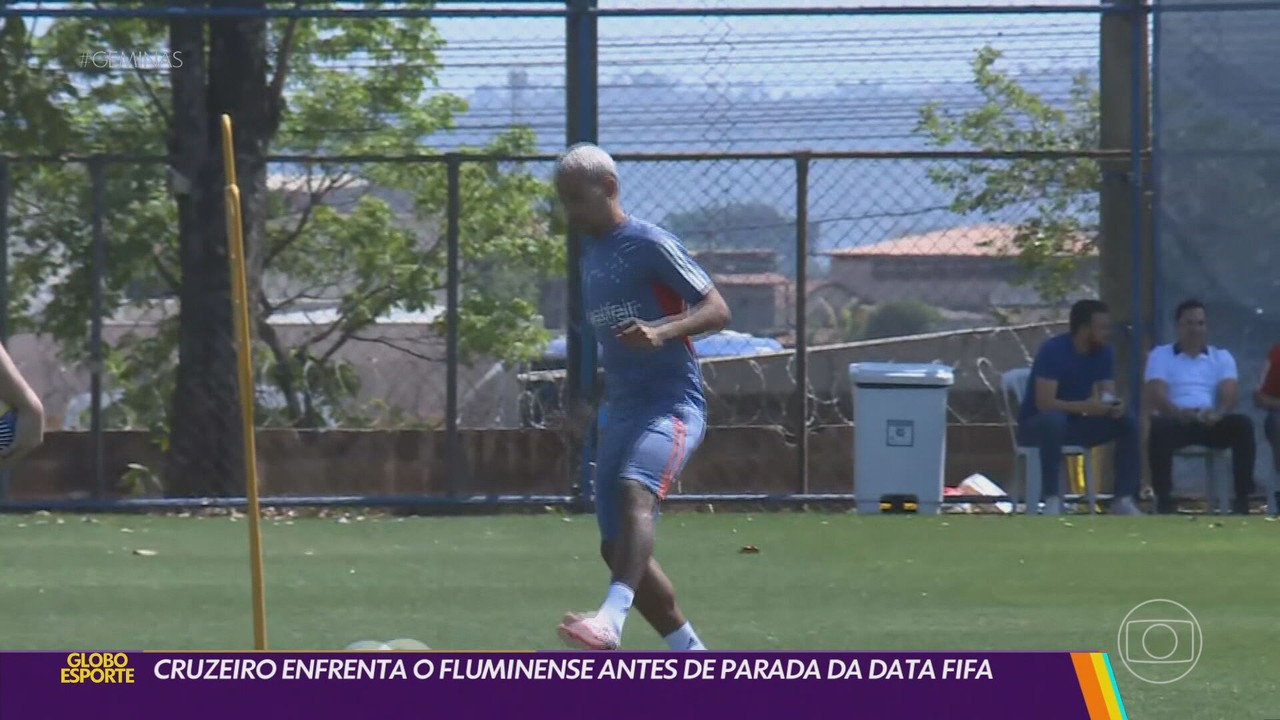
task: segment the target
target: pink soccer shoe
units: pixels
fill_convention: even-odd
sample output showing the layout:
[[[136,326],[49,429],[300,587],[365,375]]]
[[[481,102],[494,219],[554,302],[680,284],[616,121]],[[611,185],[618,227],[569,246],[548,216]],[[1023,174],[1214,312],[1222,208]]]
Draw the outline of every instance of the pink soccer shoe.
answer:
[[[572,613],[567,613],[563,621],[558,628],[558,633],[562,641],[572,648],[591,650],[618,650],[620,639],[616,632],[603,621],[594,616],[585,617]]]

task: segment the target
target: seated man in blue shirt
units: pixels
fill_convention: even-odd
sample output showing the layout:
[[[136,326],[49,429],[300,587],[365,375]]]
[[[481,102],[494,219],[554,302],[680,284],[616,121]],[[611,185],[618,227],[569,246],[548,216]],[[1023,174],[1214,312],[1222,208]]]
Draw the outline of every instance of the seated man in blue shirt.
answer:
[[[1069,319],[1069,332],[1049,339],[1040,348],[1033,363],[1019,416],[1018,441],[1021,446],[1039,448],[1045,514],[1061,514],[1060,480],[1063,446],[1073,445],[1091,448],[1115,441],[1115,500],[1111,507],[1112,514],[1142,515],[1135,502],[1139,480],[1139,427],[1135,418],[1115,395],[1113,350],[1108,343],[1111,323],[1107,306],[1098,300],[1081,300],[1071,307]]]

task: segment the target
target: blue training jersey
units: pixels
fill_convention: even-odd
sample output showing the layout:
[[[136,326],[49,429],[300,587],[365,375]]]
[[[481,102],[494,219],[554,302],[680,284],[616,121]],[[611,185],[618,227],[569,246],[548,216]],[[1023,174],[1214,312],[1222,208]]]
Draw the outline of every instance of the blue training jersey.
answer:
[[[629,408],[661,406],[687,401],[705,409],[702,376],[691,338],[673,340],[657,350],[639,350],[628,347],[615,337],[614,328],[627,319],[653,321],[683,312],[703,299],[712,288],[712,281],[674,235],[653,224],[630,217],[604,238],[584,238],[581,266],[584,307],[602,351],[600,362],[605,374],[605,397],[615,412]]]

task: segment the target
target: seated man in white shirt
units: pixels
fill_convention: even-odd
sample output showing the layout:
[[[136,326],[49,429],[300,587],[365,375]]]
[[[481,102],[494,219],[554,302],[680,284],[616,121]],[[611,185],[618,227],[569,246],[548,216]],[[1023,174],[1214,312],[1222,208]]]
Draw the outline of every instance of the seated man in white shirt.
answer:
[[[1207,321],[1204,304],[1196,300],[1186,300],[1175,311],[1177,343],[1155,347],[1148,357],[1145,375],[1149,406],[1153,411],[1149,439],[1149,459],[1157,513],[1170,513],[1176,510],[1172,496],[1172,468],[1175,451],[1188,446],[1197,445],[1231,450],[1235,493],[1233,511],[1247,515],[1253,485],[1256,445],[1253,422],[1248,416],[1235,412],[1238,400],[1238,376],[1236,363],[1230,352],[1207,344]]]

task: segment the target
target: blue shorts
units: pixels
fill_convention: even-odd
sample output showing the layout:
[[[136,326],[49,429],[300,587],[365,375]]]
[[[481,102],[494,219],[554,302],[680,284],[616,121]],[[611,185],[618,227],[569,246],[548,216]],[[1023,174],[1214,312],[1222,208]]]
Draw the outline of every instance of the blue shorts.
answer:
[[[640,482],[660,499],[664,498],[703,439],[706,423],[702,410],[691,405],[681,404],[664,410],[622,414],[612,413],[599,425],[594,486],[597,517],[602,539],[613,540],[619,531],[619,486],[624,479]]]
[[[13,442],[15,437],[17,421],[17,413],[16,409],[11,409],[0,415],[0,451],[7,449]]]

